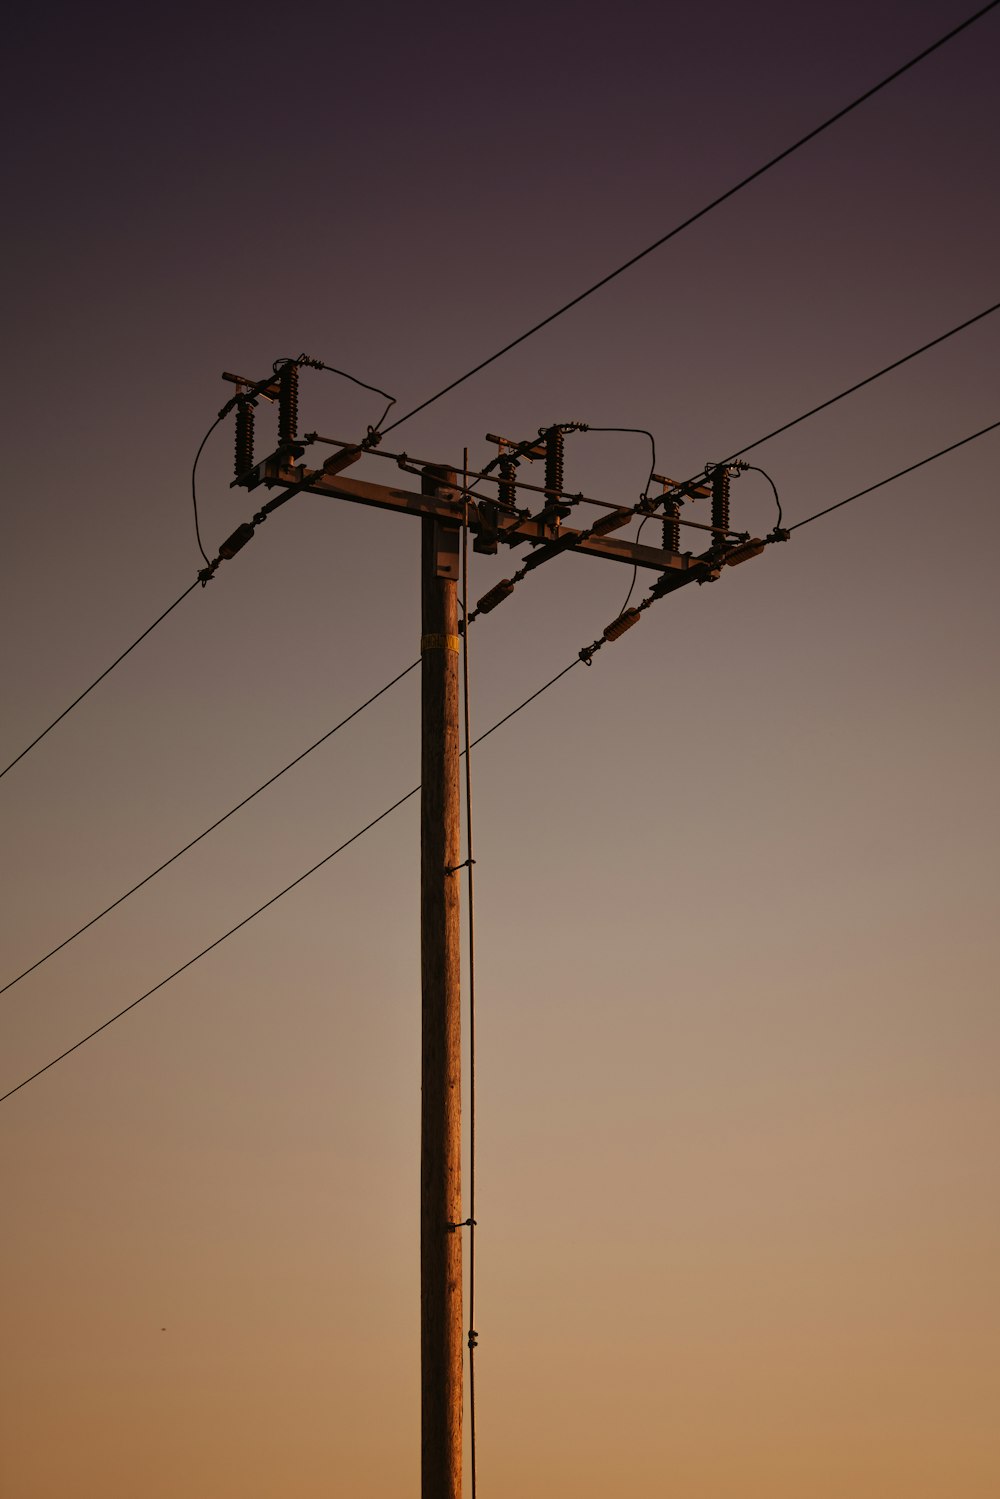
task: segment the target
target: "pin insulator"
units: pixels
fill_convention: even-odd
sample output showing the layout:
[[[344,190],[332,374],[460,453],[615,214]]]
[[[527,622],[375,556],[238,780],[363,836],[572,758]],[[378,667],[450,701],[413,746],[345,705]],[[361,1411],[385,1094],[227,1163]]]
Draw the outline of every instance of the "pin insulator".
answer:
[[[508,509],[512,510],[516,509],[516,477],[517,461],[509,456],[501,456],[499,463],[498,503]]]
[[[724,559],[725,565],[730,566],[738,565],[759,555],[765,550],[766,542],[755,538],[739,545],[727,554]]]
[[[629,509],[621,509],[607,512],[602,516],[589,528],[592,535],[601,536],[605,535],[628,524],[634,518],[634,512]]]
[[[253,538],[255,531],[254,525],[248,523],[243,523],[220,545],[219,554],[223,559],[229,560]]]
[[[629,629],[638,622],[641,616],[641,611],[636,608],[629,608],[603,630],[603,638],[609,642],[615,641]]]
[[[292,361],[283,366],[280,372],[279,391],[279,411],[278,430],[279,446],[286,446],[295,443],[297,438],[298,398],[298,366]]]
[[[514,583],[509,579],[503,579],[477,601],[477,611],[482,614],[490,612],[506,599],[514,590]]]
[[[561,497],[561,493],[564,487],[564,433],[560,427],[553,427],[543,434],[545,446],[545,470],[546,512],[562,519],[569,515],[572,507],[564,503]]]
[[[235,424],[235,477],[238,481],[254,467],[254,408],[251,401],[241,396],[237,401]]]
[[[662,530],[662,546],[664,550],[672,552],[676,554],[680,552],[680,501],[675,497],[669,497],[664,500],[664,516]]]
[[[711,474],[712,492],[712,527],[723,532],[730,530],[730,474],[728,468],[717,467]]]

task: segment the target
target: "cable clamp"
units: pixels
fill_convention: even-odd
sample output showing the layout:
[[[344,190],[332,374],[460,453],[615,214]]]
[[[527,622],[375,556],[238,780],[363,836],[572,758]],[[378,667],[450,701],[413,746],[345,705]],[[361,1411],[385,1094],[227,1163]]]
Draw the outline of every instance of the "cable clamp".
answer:
[[[212,580],[219,565],[220,558],[216,558],[214,562],[210,563],[207,567],[200,570],[197,575],[197,579],[201,584],[203,588]]]
[[[459,1222],[449,1222],[447,1226],[449,1232],[454,1232],[463,1227],[475,1227],[478,1221],[470,1217]]]
[[[478,1332],[473,1329],[469,1329],[467,1337],[467,1341],[470,1351],[475,1349],[478,1345]]]
[[[766,539],[769,542],[784,542],[790,540],[790,530],[782,527],[775,527]]]
[[[477,861],[473,858],[469,858],[461,863],[454,866],[446,866],[444,871],[448,874],[453,874],[464,868],[473,866]]]

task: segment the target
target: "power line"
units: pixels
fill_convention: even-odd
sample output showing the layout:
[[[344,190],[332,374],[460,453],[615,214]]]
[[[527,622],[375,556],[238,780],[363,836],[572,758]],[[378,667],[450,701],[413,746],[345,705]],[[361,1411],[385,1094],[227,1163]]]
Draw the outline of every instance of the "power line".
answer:
[[[388,433],[447,394],[563,315],[724,203],[859,107],[993,10],[1000,0],[991,0],[987,4],[804,135],[632,257],[465,373],[407,412],[384,430]]]
[[[749,444],[734,450],[730,458],[746,453],[778,436],[907,363],[996,312],[1000,307],[1000,301],[992,305],[885,366],[873,374],[857,382]]]
[[[401,673],[382,688],[345,719],[336,725],[249,795],[213,823],[201,833],[93,918],[0,989],[1,994],[24,978],[110,912],[152,879],[159,873],[244,806],[252,799],[324,742],[390,687],[418,663],[414,662]],[[986,318],[1000,309],[1000,301],[961,322],[945,332],[938,335],[906,354],[892,361],[874,373],[852,384],[841,391],[762,436],[734,451],[730,458],[749,452],[775,437],[784,433],[822,411],[828,409],[841,400],[867,386],[948,340],[952,337]],[[95,686],[159,623],[187,595],[185,593],[162,615],[99,677],[41,734],[0,774],[5,774],[53,727]],[[613,432],[639,432],[653,441],[652,435],[642,429],[620,428],[616,427],[610,428],[588,426],[588,431]],[[633,572],[632,582],[619,614],[623,614],[631,598],[637,578],[637,567]],[[651,517],[645,516],[639,530]],[[842,505],[851,502],[846,500],[838,503]],[[929,458],[921,461],[929,463],[933,459]],[[804,525],[808,521],[802,521],[797,525]],[[769,476],[765,474],[766,478],[774,485]],[[655,468],[655,445],[653,449]],[[945,453],[951,449],[944,449],[941,453]],[[891,481],[883,480],[882,485]],[[192,591],[194,584],[186,592]],[[366,387],[376,391],[375,387]],[[963,441],[972,441],[970,437]],[[355,383],[365,384],[357,380]],[[992,429],[987,427],[984,432]],[[355,377],[347,376],[350,380]],[[931,457],[942,456],[936,454]],[[977,433],[974,437],[983,434]],[[865,490],[861,494],[869,492]],[[779,527],[781,523],[779,515]]]
[[[344,727],[419,665],[419,657],[288,763],[153,870],[61,942],[1,988],[0,994],[4,993],[30,974],[102,919],[245,806]]]
[[[205,434],[198,448],[193,462],[191,476],[191,490],[196,538],[197,545],[207,567],[211,568],[212,564],[203,546],[200,530],[196,481],[197,467],[203,451],[212,434],[230,410],[232,403],[227,403],[219,413]]]
[[[1000,421],[997,421],[963,438],[863,489],[842,500],[824,508],[789,528],[789,533],[856,500],[877,490],[949,453],[954,451],[1000,427]]]
[[[94,1038],[205,956],[303,882],[414,796],[421,789],[419,784],[410,790],[326,856],[146,992],[5,1093],[0,1096],[0,1104]],[[590,666],[593,657],[605,644],[615,641],[641,617],[641,613],[659,597],[655,585],[637,609],[621,613],[589,647],[585,647],[564,667],[533,693],[472,741],[463,755],[481,743],[558,682],[581,662]],[[906,475],[1000,427],[999,420],[802,520],[789,530],[795,530]]]
[[[388,403],[376,424],[368,428],[369,434],[378,432],[386,416],[396,402],[396,398],[380,388],[363,381],[343,370],[332,366],[320,360],[309,360],[312,367],[335,374],[365,389],[384,397]]]
[[[82,692],[0,772],[0,779],[21,760],[107,676],[118,665],[199,585],[197,579],[165,610]]]
[[[165,619],[199,584],[204,588],[224,561],[231,560],[253,537],[259,525],[296,493],[305,487],[307,480],[302,480],[270,500],[253,516],[252,520],[241,525],[222,543],[219,553],[212,562],[202,550],[207,566],[199,572],[194,582],[149,626],[13,760],[0,773],[0,779],[23,758]],[[224,409],[203,440],[199,454],[211,432],[226,413]],[[192,493],[195,476],[192,472]]]
[[[886,365],[872,374],[854,383],[827,399],[751,442],[733,450],[721,463],[728,463],[784,433],[899,368],[996,312],[1000,309],[1000,302],[997,302]],[[779,514],[778,527],[782,526],[781,505],[773,479],[763,470],[754,465],[747,467],[763,474],[774,491]],[[620,613],[624,612],[632,596],[638,576],[638,568],[634,567],[630,586]],[[683,482],[692,484],[704,475],[702,471]],[[641,522],[636,537],[637,542],[646,521],[652,517],[646,515]]]
[[[412,789],[329,854],[251,913],[154,986],[81,1039],[0,1097],[1,1103],[91,1040],[206,955],[300,884],[413,796],[419,790],[419,786]]]
[[[335,849],[215,940],[140,996],[64,1051],[0,1096],[0,1104],[32,1082],[119,1020],[233,935],[324,866],[418,793],[421,787],[417,785],[384,810]],[[575,659],[507,714],[471,742],[474,748],[540,696],[580,663]]]

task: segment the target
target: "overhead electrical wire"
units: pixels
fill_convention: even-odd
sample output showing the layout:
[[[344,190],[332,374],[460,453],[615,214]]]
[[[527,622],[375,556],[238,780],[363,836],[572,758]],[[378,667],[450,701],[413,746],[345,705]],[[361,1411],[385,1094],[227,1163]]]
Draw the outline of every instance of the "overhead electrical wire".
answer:
[[[899,478],[911,473],[985,435],[1000,427],[1000,421],[996,421],[961,439],[939,450],[871,485],[829,506],[825,507],[788,528],[790,533],[887,485]]]
[[[197,468],[202,453],[213,432],[240,399],[235,396],[224,405],[201,440],[192,465],[191,488],[197,544],[206,566],[191,585],[165,610],[39,734],[0,772],[1,779],[25,756],[141,643],[200,583],[204,586],[214,574],[222,562],[236,553],[227,552],[226,547],[243,532],[242,545],[249,539],[249,535],[265,517],[305,484],[295,485],[267,505],[226,542],[213,562],[204,549],[200,532],[196,483]],[[364,388],[385,397],[388,402],[381,419],[396,401],[388,393],[320,361],[300,358],[315,367],[341,376]],[[290,360],[279,360],[274,365],[298,362]],[[369,428],[369,436],[378,429]]]
[[[378,432],[387,414],[396,403],[396,399],[383,390],[359,379],[345,371],[334,367],[324,362],[316,360],[312,361],[313,367],[338,375],[369,391],[378,394],[386,399],[387,404],[377,423],[368,428],[369,433]]]
[[[220,411],[205,434],[198,448],[192,465],[191,480],[191,489],[196,539],[199,551],[207,567],[211,568],[212,564],[203,546],[200,530],[197,493],[196,480],[198,464],[208,440],[232,407],[231,401]]]
[[[652,433],[646,429],[640,429],[632,427],[608,426],[594,426],[588,423],[583,425],[583,430],[587,432],[606,433],[617,433],[641,435],[649,439],[651,446],[651,462],[648,477],[640,498],[646,498],[657,467],[655,440]]]
[[[205,956],[324,866],[421,790],[418,784],[336,848],[194,956],[92,1031],[0,1096],[2,1103],[94,1038]],[[564,667],[515,707],[472,741],[468,748],[476,747],[552,687],[579,664],[590,664],[594,654],[606,644],[619,638],[632,624],[623,613],[607,627],[602,637],[583,649]],[[1000,427],[997,421],[962,439],[807,517],[788,530],[795,530],[910,473]],[[637,616],[655,600],[652,592],[633,613]]]
[[[0,772],[0,779],[16,765],[101,682],[199,585],[197,578],[107,667],[40,733],[6,766]]]
[[[229,938],[328,863],[414,796],[421,789],[418,784],[301,875],[155,985],[29,1076],[0,1096],[0,1104],[28,1085],[123,1017]],[[470,748],[476,747],[556,683],[581,662],[575,659],[514,708],[473,740]]]
[[[385,429],[386,434],[428,407],[540,331],[713,211],[922,62],[996,8],[1000,0],[992,0],[822,122],[646,247],[476,365],[398,418]]]
[[[995,9],[1000,0],[992,0],[837,112],[637,254],[505,346],[386,427],[384,436],[574,307],[753,182]],[[994,305],[800,416],[736,451],[732,456],[749,451],[868,384],[994,312],[1000,304]],[[0,773],[0,778],[7,773],[148,635],[195,587],[194,583],[17,756]],[[192,469],[192,494],[197,542],[210,574],[218,564],[210,562],[202,543],[198,519],[196,485],[197,464],[209,438],[232,405],[230,401],[215,419],[199,445]],[[387,412],[396,401],[388,393],[317,359],[309,363],[348,379],[387,398]],[[369,437],[378,435],[378,427],[369,429]],[[305,485],[292,486],[289,495]]]
[[[130,888],[26,969],[0,988],[0,994],[5,993],[106,916],[250,802],[349,723],[419,665],[419,657],[289,762]]]
[[[982,320],[1000,310],[1000,302],[997,302],[885,366],[873,374],[857,382],[748,444],[736,449],[725,461],[751,451],[832,406],[846,397],[860,390]]]
[[[312,751],[323,743],[354,716],[383,693],[418,663],[414,662],[401,673],[377,692],[343,721],[336,725],[313,744],[266,781],[248,796],[214,822],[201,833],[94,917],[0,989],[1,994],[25,977],[83,933],[146,884],[165,868],[231,816]],[[978,322],[1000,309],[1000,302],[994,304],[890,363],[866,378],[856,382],[838,393],[799,415],[763,436],[737,450],[731,457],[735,457],[739,454],[749,452],[774,437],[787,431],[821,411],[829,408],[838,402],[942,343],[956,334]],[[638,568],[634,568],[631,585],[619,612],[623,614],[631,599],[638,574]],[[589,427],[589,431],[636,431],[651,437],[644,429],[607,428]],[[48,728],[31,744],[17,758],[21,758],[48,732]],[[101,676],[107,675],[129,652],[125,651]],[[82,693],[59,717],[64,717],[87,693]],[[644,516],[641,521],[639,531],[635,537],[638,542],[643,527],[652,516]],[[758,470],[756,464],[747,466],[762,473],[774,487],[773,479],[763,470]],[[167,610],[144,634],[148,634],[171,610]],[[144,638],[143,634],[128,649],[132,649]],[[782,525],[779,499],[779,514],[778,526]],[[186,595],[182,595],[171,608],[175,607]],[[90,686],[95,686],[103,678],[99,677]],[[59,721],[58,717],[49,727],[54,727]],[[10,769],[18,760],[14,760],[6,769]],[[193,583],[187,592],[195,587]],[[655,461],[655,445],[653,451]],[[803,521],[797,524],[807,524]]]
[[[1000,310],[1000,301],[995,303],[884,366],[872,374],[854,383],[751,442],[733,450],[725,459],[721,460],[723,464],[731,462],[802,423],[890,373]],[[781,504],[773,478],[762,469],[748,463],[747,468],[762,474],[771,484],[778,508],[778,527],[782,525]],[[624,612],[634,592],[639,570],[634,567],[631,584],[620,612]],[[705,474],[703,469],[699,474],[691,476],[685,483],[695,482]],[[646,515],[641,522],[635,538],[637,542],[642,528],[650,517]]]

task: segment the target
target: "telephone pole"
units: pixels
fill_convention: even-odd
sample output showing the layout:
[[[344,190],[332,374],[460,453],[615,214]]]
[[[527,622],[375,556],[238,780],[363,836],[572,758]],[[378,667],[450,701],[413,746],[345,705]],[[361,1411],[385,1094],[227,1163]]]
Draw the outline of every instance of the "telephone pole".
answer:
[[[724,568],[760,554],[766,543],[729,529],[729,475],[738,465],[707,466],[708,484],[651,475],[664,488],[661,497],[642,496],[638,505],[605,502],[566,492],[563,481],[564,434],[587,427],[582,423],[554,424],[523,443],[486,434],[499,448],[498,458],[472,479],[497,485],[494,499],[459,488],[454,469],[411,461],[406,453],[386,454],[405,473],[420,476],[420,491],[340,476],[379,444],[377,431],[359,443],[297,434],[298,366],[318,363],[303,355],[258,382],[224,373],[238,391],[219,415],[236,410],[235,484],[252,491],[262,486],[279,492],[222,544],[218,559],[198,575],[203,584],[252,538],[259,523],[290,498],[304,492],[419,517],[422,531],[421,913],[422,1063],[421,1136],[421,1309],[422,1499],[461,1499],[463,1388],[461,1168],[460,930],[460,834],[457,588],[461,531],[467,525],[476,551],[492,556],[503,548],[530,547],[520,568],[487,591],[467,618],[493,611],[528,573],[557,556],[571,552],[652,571],[657,579],[643,603],[620,614],[580,656],[588,665],[595,651],[636,624],[652,600],[691,584],[717,580]],[[278,447],[259,463],[254,459],[254,411],[259,399],[278,402]],[[610,533],[657,512],[664,528],[661,547],[617,538]],[[712,524],[680,520],[683,503],[712,497]],[[711,543],[699,556],[680,549],[680,525],[694,525]],[[581,530],[564,523],[579,503],[599,507],[598,517]],[[519,464],[544,460],[544,485],[532,484],[515,475]],[[298,462],[316,441],[334,449],[317,469]],[[523,495],[535,498],[536,512],[516,504]]]
[[[460,831],[457,589],[460,523],[422,518],[421,926],[422,1028],[421,1161],[421,1303],[422,1493],[425,1499],[460,1499],[462,1488],[462,1426],[463,1404],[461,1181],[460,918]],[[427,468],[421,482],[421,492],[432,497],[457,480],[453,471]]]

